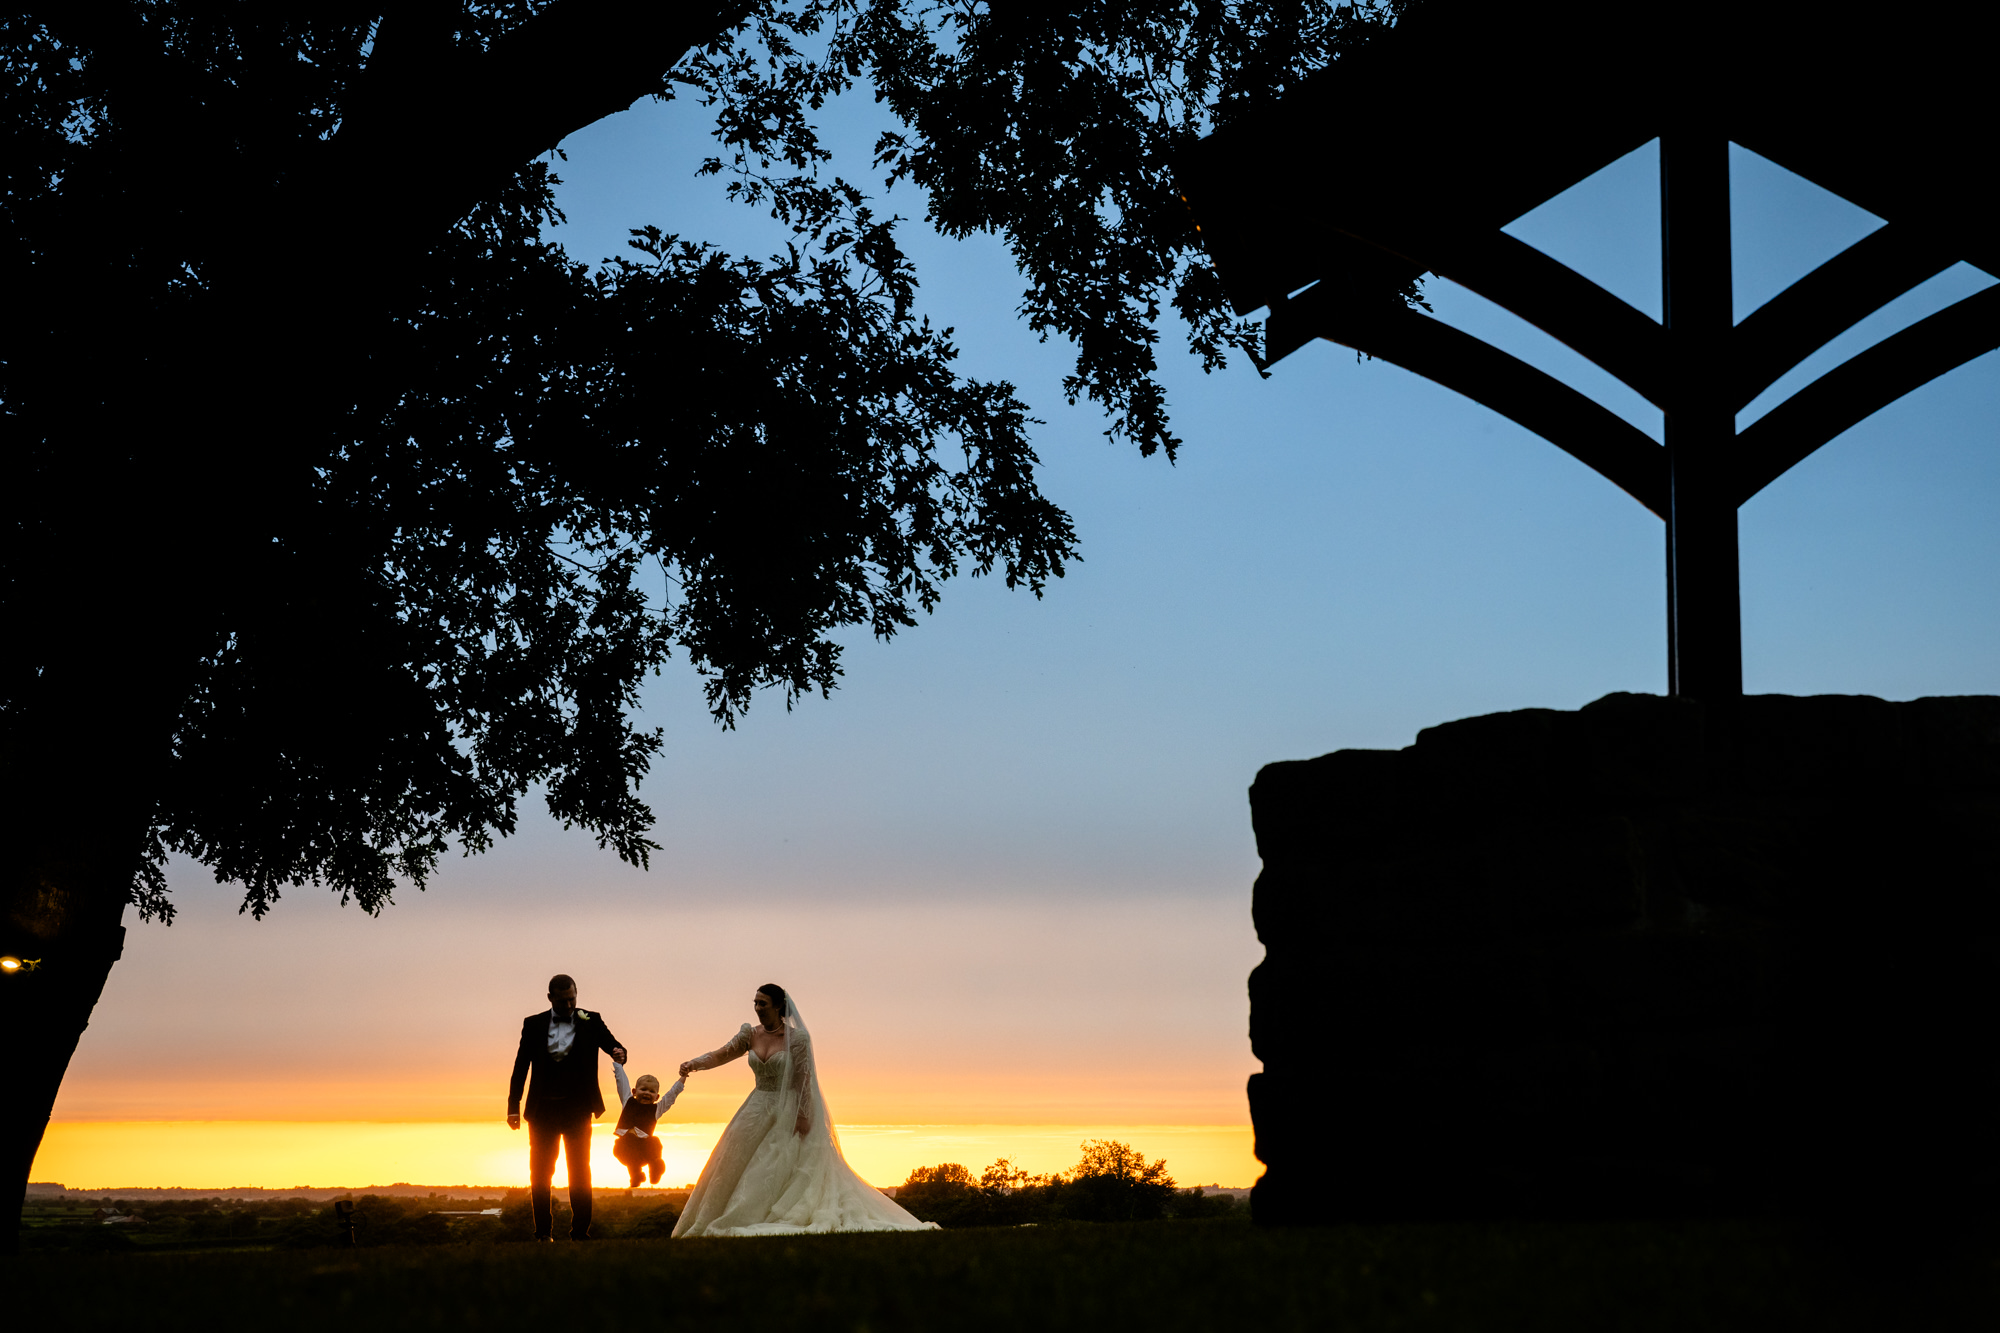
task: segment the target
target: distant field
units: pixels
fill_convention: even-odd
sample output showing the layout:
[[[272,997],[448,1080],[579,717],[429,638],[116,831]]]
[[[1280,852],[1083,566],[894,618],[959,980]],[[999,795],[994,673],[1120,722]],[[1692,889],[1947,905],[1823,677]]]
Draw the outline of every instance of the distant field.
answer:
[[[1091,1330],[1461,1330],[1491,1333],[1892,1330],[2000,1328],[2000,1272],[1989,1260],[1927,1285],[1896,1266],[1817,1261],[1778,1228],[1754,1224],[1448,1225],[1269,1230],[1223,1219],[749,1241],[608,1240],[586,1244],[477,1244],[201,1253],[36,1251],[0,1263],[11,1329],[272,1328],[300,1331],[554,1326],[666,1329],[927,1330]]]

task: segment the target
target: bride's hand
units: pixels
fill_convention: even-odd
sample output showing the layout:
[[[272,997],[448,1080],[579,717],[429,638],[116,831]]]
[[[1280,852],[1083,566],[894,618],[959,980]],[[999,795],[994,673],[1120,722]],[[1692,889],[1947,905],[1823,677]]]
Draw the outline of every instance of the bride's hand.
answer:
[[[687,1078],[695,1070],[694,1061],[683,1061],[678,1068],[679,1077],[683,1079]]]
[[[801,1113],[796,1120],[795,1131],[800,1137],[805,1137],[809,1131],[809,1122],[808,1118],[805,1114]]]

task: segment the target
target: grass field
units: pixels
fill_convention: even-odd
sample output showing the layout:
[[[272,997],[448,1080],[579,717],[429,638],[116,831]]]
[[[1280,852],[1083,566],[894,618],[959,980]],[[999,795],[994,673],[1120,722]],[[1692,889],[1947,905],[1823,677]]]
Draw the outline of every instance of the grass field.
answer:
[[[391,1246],[357,1250],[94,1253],[49,1249],[0,1262],[10,1329],[165,1328],[323,1330],[623,1326],[652,1330],[733,1329],[765,1324],[801,1332],[1048,1330],[1400,1329],[1604,1333],[1624,1331],[2000,1329],[2000,1270],[1987,1258],[1939,1276],[1875,1265],[1852,1253],[1836,1264],[1814,1256],[1781,1228],[1758,1224],[1446,1225],[1274,1230],[1226,1220],[1087,1225],[793,1239]]]

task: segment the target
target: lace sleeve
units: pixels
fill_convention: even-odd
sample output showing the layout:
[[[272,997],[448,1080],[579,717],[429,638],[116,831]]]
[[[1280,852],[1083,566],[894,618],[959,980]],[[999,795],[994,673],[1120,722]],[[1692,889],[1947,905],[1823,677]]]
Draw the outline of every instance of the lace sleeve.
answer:
[[[693,1068],[702,1070],[713,1069],[745,1055],[750,1050],[750,1025],[746,1023],[740,1028],[739,1032],[721,1047],[689,1062]]]
[[[798,1098],[798,1115],[810,1124],[813,1116],[813,1087],[812,1052],[809,1036],[794,1030],[790,1044],[790,1087]]]

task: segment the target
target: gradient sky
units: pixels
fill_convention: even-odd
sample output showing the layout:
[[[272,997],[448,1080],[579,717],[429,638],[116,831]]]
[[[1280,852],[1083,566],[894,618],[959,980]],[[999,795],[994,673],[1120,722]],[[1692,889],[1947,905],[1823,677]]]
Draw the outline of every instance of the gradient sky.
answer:
[[[523,1152],[498,1124],[512,1042],[552,971],[572,971],[644,1068],[662,1072],[733,1033],[761,981],[792,987],[814,1029],[832,1109],[849,1132],[863,1174],[887,1184],[967,1126],[953,1155],[975,1167],[1010,1150],[1050,1170],[1074,1158],[1075,1135],[1114,1131],[1193,1178],[1249,1184],[1245,975],[1261,955],[1248,919],[1256,862],[1244,792],[1261,764],[1349,747],[1406,746],[1422,726],[1499,709],[1579,706],[1610,691],[1665,688],[1661,524],[1579,463],[1487,410],[1392,367],[1316,342],[1260,378],[1246,367],[1207,377],[1168,340],[1167,379],[1185,449],[1177,466],[1105,442],[1097,413],[1061,402],[1067,348],[1039,345],[1013,315],[1021,284],[998,241],[945,242],[922,226],[920,196],[897,190],[929,313],[957,329],[968,374],[1014,380],[1036,411],[1045,490],[1075,516],[1085,558],[1040,601],[986,579],[954,582],[939,613],[887,645],[852,636],[843,689],[791,711],[765,698],[734,734],[713,727],[691,672],[670,668],[644,699],[668,746],[646,787],[664,847],[644,874],[536,816],[494,855],[456,863],[375,921],[302,889],[256,924],[195,866],[173,868],[182,919],[170,929],[136,924],[56,1107],[57,1128],[35,1174],[74,1185],[386,1183]],[[1751,692],[1917,695],[2000,692],[2000,462],[1993,421],[2000,362],[1990,355],[1892,405],[1781,479],[1742,511],[1745,672]],[[642,223],[761,255],[783,235],[691,171],[709,147],[697,106],[645,103],[567,142],[561,241],[580,259],[610,255]],[[1660,309],[1657,157],[1649,146],[1509,228],[1656,317]],[[1738,317],[1877,224],[1872,217],[1741,151],[1733,173]],[[1436,313],[1567,379],[1658,437],[1659,414],[1563,349],[1467,292],[1433,279]],[[129,1121],[294,1122],[290,1149],[255,1150],[250,1129],[231,1131],[260,1178],[214,1179],[228,1155],[153,1149],[154,1180],[110,1145],[180,1142]],[[1858,330],[1745,413],[1744,422],[1845,356],[1993,279],[1960,265]],[[700,1077],[676,1113],[702,1150],[748,1085],[741,1064]],[[371,1149],[360,1123],[456,1125],[450,1151]],[[836,147],[864,151],[879,112],[854,100],[832,112]],[[907,1152],[861,1147],[900,1134]],[[347,1142],[339,1161],[302,1150]]]

